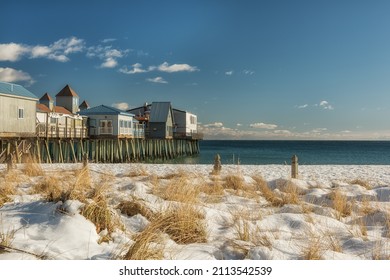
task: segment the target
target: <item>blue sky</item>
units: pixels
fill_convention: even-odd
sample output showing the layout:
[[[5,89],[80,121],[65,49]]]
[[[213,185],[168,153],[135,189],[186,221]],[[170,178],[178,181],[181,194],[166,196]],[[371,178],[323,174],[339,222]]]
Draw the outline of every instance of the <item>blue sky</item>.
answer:
[[[196,114],[207,139],[390,139],[390,1],[320,1],[259,0],[255,1],[147,1],[98,1],[82,3],[72,1],[1,1],[0,34],[0,80],[22,84],[39,97],[47,92],[53,96],[67,84],[92,106],[103,104],[116,106],[123,109],[140,106],[146,101],[171,101],[175,107],[187,110]]]

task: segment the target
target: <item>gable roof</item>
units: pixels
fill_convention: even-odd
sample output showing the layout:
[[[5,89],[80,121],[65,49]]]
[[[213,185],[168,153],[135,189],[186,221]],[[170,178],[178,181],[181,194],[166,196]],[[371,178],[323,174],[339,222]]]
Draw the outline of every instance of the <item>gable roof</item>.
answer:
[[[84,100],[79,106],[79,108],[82,107],[90,108],[89,104]]]
[[[79,114],[82,115],[122,115],[129,116],[133,117],[135,115],[125,111],[112,107],[104,105],[101,105],[94,107],[80,111]]]
[[[20,97],[38,100],[38,97],[23,87],[23,86],[11,83],[1,82],[0,83],[0,94],[10,95],[11,96]]]
[[[169,114],[170,110],[172,110],[170,102],[153,102],[151,108],[150,118],[150,122],[166,122]],[[173,119],[173,114],[172,117]]]
[[[46,93],[38,100],[40,101],[44,101],[48,100],[49,101],[53,101],[53,98],[47,93]]]
[[[56,97],[67,96],[78,97],[77,93],[68,85],[66,85],[56,96]]]

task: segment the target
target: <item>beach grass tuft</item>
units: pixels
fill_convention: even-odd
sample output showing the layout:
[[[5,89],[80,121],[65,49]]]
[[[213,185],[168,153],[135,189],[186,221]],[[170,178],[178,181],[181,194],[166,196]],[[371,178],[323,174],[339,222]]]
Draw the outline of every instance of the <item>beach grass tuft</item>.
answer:
[[[44,174],[43,170],[41,166],[33,157],[29,156],[28,156],[25,161],[23,169],[22,168],[23,173],[30,177],[43,176]]]
[[[170,237],[174,241],[179,244],[202,243],[207,242],[207,233],[206,224],[204,220],[204,215],[194,205],[184,204],[176,208],[172,206],[157,215],[152,222],[158,222],[160,231],[167,233]]]
[[[331,197],[332,201],[333,209],[335,209],[337,214],[336,215],[336,216],[339,221],[342,217],[346,217],[349,216],[352,212],[352,205],[349,201],[348,203],[347,197],[343,194],[337,189],[331,193]]]
[[[372,188],[371,184],[366,180],[360,179],[356,179],[352,180],[348,183],[355,185],[359,185],[367,189],[367,190],[371,190]]]
[[[258,175],[257,176],[253,176],[252,178],[255,182],[255,188],[260,191],[263,197],[274,207],[280,207],[284,205],[285,204],[285,200],[284,200],[271,189],[268,185],[267,181],[265,181],[263,177]]]
[[[321,260],[323,257],[324,249],[321,240],[321,238],[316,236],[311,236],[305,246],[302,247],[301,254],[301,259],[306,260]]]
[[[121,201],[117,207],[117,209],[119,209],[121,213],[131,217],[132,216],[139,214],[147,218],[147,219],[151,219],[153,215],[152,211],[147,208],[145,204],[145,203],[133,196],[132,195],[131,200],[125,200]]]

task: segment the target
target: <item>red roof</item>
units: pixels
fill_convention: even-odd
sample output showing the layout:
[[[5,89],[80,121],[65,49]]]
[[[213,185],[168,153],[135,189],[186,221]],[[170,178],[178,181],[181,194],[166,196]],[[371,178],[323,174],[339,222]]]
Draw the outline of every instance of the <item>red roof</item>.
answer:
[[[59,96],[69,96],[78,97],[77,93],[68,85],[66,85],[56,96],[56,97]]]
[[[42,104],[37,104],[37,109],[38,111],[47,113],[54,112],[58,113],[63,114],[73,115],[70,111],[63,107],[59,106],[54,106],[52,112],[46,105]]]
[[[45,112],[47,113],[52,112],[50,110],[46,105],[42,104],[37,104],[37,110],[40,112]]]

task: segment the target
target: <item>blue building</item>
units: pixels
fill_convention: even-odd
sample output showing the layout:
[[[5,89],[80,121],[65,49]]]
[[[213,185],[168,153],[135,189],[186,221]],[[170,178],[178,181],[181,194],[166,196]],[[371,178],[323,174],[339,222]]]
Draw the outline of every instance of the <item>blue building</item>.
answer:
[[[144,130],[142,125],[135,119],[133,114],[127,112],[116,108],[104,105],[98,106],[83,110],[79,112],[80,115],[88,117],[88,129],[90,137],[109,137],[132,138],[144,138]]]

